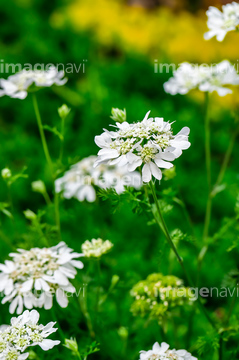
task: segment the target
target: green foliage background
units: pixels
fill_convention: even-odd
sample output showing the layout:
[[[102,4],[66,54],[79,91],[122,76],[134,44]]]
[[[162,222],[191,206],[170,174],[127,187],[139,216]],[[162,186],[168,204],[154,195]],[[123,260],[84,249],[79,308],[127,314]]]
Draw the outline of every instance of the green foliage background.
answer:
[[[60,127],[57,108],[66,102],[72,109],[67,121],[64,160],[65,169],[79,159],[97,153],[98,149],[94,142],[94,136],[101,133],[103,127],[109,127],[111,107],[126,108],[128,122],[141,120],[150,108],[153,116],[162,116],[167,120],[176,121],[173,126],[175,133],[185,125],[191,128],[190,140],[192,145],[175,163],[177,176],[173,180],[163,181],[157,189],[159,197],[163,197],[174,208],[165,215],[170,231],[178,229],[188,235],[177,246],[192,276],[196,282],[197,255],[202,247],[202,233],[207,191],[204,152],[204,115],[203,104],[194,102],[186,96],[171,97],[163,91],[163,84],[171,74],[154,74],[152,62],[146,57],[133,53],[124,53],[118,48],[102,48],[95,42],[91,33],[75,33],[70,24],[59,30],[51,28],[48,20],[51,13],[66,4],[62,1],[37,0],[33,3],[17,0],[3,3],[0,10],[1,27],[0,54],[5,63],[81,63],[84,58],[88,60],[85,74],[68,74],[69,80],[65,88],[40,90],[37,96],[44,124]],[[100,344],[101,351],[92,355],[93,359],[137,359],[139,350],[150,348],[155,341],[166,341],[173,347],[190,349],[197,355],[194,346],[198,337],[207,336],[207,343],[213,343],[214,334],[205,335],[212,330],[198,310],[191,324],[192,310],[183,309],[174,315],[175,329],[169,319],[167,338],[163,338],[160,328],[156,321],[148,322],[144,319],[133,317],[130,311],[132,300],[129,292],[133,285],[151,273],[161,272],[165,275],[172,274],[183,279],[183,273],[156,225],[150,223],[152,219],[148,212],[133,212],[129,204],[125,202],[114,214],[111,201],[98,198],[96,204],[79,203],[76,199],[61,201],[60,206],[62,229],[62,239],[71,247],[80,253],[81,245],[86,239],[97,237],[111,240],[114,244],[113,251],[102,259],[101,294],[108,290],[113,275],[119,275],[120,281],[101,307],[99,314],[94,311],[97,280],[96,275],[96,264],[85,260],[85,267],[77,279],[79,287],[85,280],[89,281],[88,290],[89,309],[91,313],[97,340]],[[28,179],[20,179],[10,188],[14,207],[14,223],[2,213],[0,232],[0,259],[3,263],[11,250],[21,247],[43,246],[39,237],[30,227],[22,212],[28,208],[34,211],[45,210],[44,222],[53,225],[53,211],[47,210],[42,196],[31,191],[31,182],[40,179],[44,180],[51,195],[52,188],[36,124],[31,94],[24,101],[5,97],[0,99],[0,168],[9,167],[15,175],[27,165]],[[200,287],[221,287],[226,274],[238,267],[238,225],[235,221],[227,232],[219,235],[217,241],[210,245],[202,266]],[[235,209],[238,192],[238,160],[239,146],[238,141],[234,148],[228,170],[225,177],[226,190],[216,196],[213,203],[213,215],[210,232],[211,237],[219,232],[222,226],[235,216]],[[235,130],[234,115],[232,111],[223,110],[215,115],[211,112],[212,128],[213,177],[215,181],[231,136]],[[63,310],[56,304],[57,316],[66,337],[75,336],[81,349],[91,343],[84,317],[72,298],[69,307]],[[224,319],[230,305],[231,298],[208,298],[206,307],[216,321]],[[70,351],[60,346],[44,354],[37,350],[40,359],[57,359],[70,358]],[[52,156],[56,160],[59,150],[59,139],[50,133],[46,134]],[[231,359],[230,351],[237,349],[238,337],[233,336],[226,344],[226,358]],[[6,185],[0,178],[0,202],[9,202]],[[183,201],[192,220],[191,228],[181,207],[174,201],[175,196]],[[9,322],[8,305],[1,305],[0,320],[2,324]],[[43,323],[52,319],[50,312],[40,310]],[[123,339],[118,332],[122,326],[128,329],[128,337]],[[200,358],[212,360],[214,355],[207,352]],[[233,321],[237,325],[238,309],[236,305]],[[52,246],[57,241],[54,232],[51,236]],[[215,94],[214,98],[220,108],[220,101]]]

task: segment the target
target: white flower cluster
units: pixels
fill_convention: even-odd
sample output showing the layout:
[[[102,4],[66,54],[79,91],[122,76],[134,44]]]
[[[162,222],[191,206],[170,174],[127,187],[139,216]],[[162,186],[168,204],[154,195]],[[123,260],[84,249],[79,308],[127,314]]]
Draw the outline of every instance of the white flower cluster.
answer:
[[[208,17],[207,26],[208,24],[209,31],[203,35],[207,41],[215,36],[218,41],[223,41],[227,33],[234,30],[239,29],[239,3],[233,2],[222,6],[222,11],[211,5],[206,13]]]
[[[101,135],[95,137],[95,142],[101,149],[98,153],[98,158],[94,166],[104,163],[112,165],[127,166],[128,171],[133,171],[142,165],[142,180],[146,183],[150,182],[152,176],[159,180],[163,177],[160,168],[168,169],[174,166],[169,162],[174,160],[182,154],[182,150],[190,148],[188,137],[190,130],[188,127],[184,127],[175,137],[172,132],[171,123],[165,122],[163,118],[148,118],[150,110],[141,122],[130,124],[128,122],[116,123],[116,131],[109,131],[105,130]]]
[[[25,99],[28,93],[28,88],[32,85],[39,87],[49,87],[54,84],[58,85],[63,85],[67,82],[67,78],[63,78],[64,76],[64,71],[58,71],[56,67],[52,66],[48,70],[42,71],[44,70],[27,70],[25,69],[20,72],[13,75],[9,76],[7,80],[5,79],[0,79],[0,97],[5,95],[9,96],[13,98]]]
[[[188,352],[185,350],[174,350],[176,349],[171,350],[169,349],[169,345],[164,342],[159,345],[158,341],[153,346],[152,350],[146,351],[140,351],[140,360],[198,360]]]
[[[113,245],[109,240],[103,241],[103,240],[99,238],[97,239],[93,239],[90,241],[88,240],[83,243],[81,248],[83,253],[85,257],[91,257],[98,258],[107,253],[112,249]]]
[[[17,253],[11,253],[12,261],[5,261],[5,264],[0,264],[0,291],[4,292],[5,296],[2,301],[2,303],[10,302],[9,312],[14,313],[17,309],[17,314],[21,314],[24,308],[31,309],[34,307],[43,307],[49,310],[53,304],[53,296],[56,295],[56,299],[59,305],[64,308],[68,305],[68,301],[66,293],[74,293],[76,290],[69,280],[74,278],[77,272],[75,268],[82,269],[84,265],[81,261],[75,259],[85,255],[73,252],[64,242],[60,242],[58,245],[50,248],[32,248],[30,251],[19,249]]]
[[[206,67],[192,64],[186,62],[182,63],[176,71],[174,71],[173,75],[164,85],[164,90],[172,95],[180,94],[183,95],[187,93],[193,89],[198,89],[203,92],[210,92],[216,91],[219,96],[225,96],[233,91],[223,85],[239,85],[239,76],[234,67],[229,61],[225,60],[218,64]]]
[[[51,322],[44,326],[38,324],[39,318],[39,314],[36,310],[32,310],[30,313],[27,309],[23,314],[16,318],[11,318],[11,326],[5,326],[0,332],[0,360],[23,360],[28,359],[29,353],[24,353],[27,348],[38,345],[45,351],[52,349],[56,345],[57,345],[61,342],[57,340],[54,341],[46,338],[51,334],[57,331],[57,328],[54,328],[55,322]]]
[[[137,189],[141,187],[142,183],[140,173],[136,172],[130,173],[127,171],[127,167],[121,167],[117,165],[111,166],[103,164],[96,169],[93,166],[97,158],[96,156],[89,156],[71,167],[71,169],[64,174],[65,175],[55,181],[55,191],[58,193],[63,191],[64,198],[68,199],[74,197],[80,201],[86,200],[93,203],[96,199],[96,195],[95,186],[103,189],[110,188],[114,188],[118,194],[122,193],[125,189],[125,186],[130,186]]]

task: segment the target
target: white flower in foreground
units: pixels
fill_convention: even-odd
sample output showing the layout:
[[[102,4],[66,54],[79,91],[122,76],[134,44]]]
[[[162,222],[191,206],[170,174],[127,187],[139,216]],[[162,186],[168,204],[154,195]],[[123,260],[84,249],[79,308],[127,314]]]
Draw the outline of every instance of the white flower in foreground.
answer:
[[[146,183],[150,182],[153,176],[159,180],[163,177],[160,169],[168,169],[174,166],[171,162],[182,154],[182,150],[188,149],[191,145],[188,141],[188,137],[190,130],[188,127],[184,127],[177,135],[173,135],[172,130],[171,123],[165,122],[163,118],[148,118],[150,110],[141,122],[130,124],[128,122],[116,123],[116,131],[109,131],[105,130],[101,135],[95,137],[95,142],[101,149],[98,153],[98,158],[95,163],[95,166],[104,163],[111,165],[127,166],[127,170],[131,172],[142,166],[142,180]]]
[[[77,272],[75,268],[82,269],[84,265],[81,261],[75,259],[85,255],[73,252],[64,242],[60,242],[58,245],[50,248],[32,248],[30,251],[19,249],[17,253],[12,253],[8,255],[13,258],[11,261],[7,260],[4,264],[0,264],[0,292],[3,291],[5,295],[1,303],[10,302],[9,312],[13,313],[17,310],[17,314],[21,314],[24,308],[31,309],[34,307],[43,307],[49,310],[53,304],[53,298],[54,294],[58,303],[63,308],[68,305],[68,299],[65,293],[73,293],[77,290],[71,283],[69,279],[74,279]]]
[[[28,358],[29,354],[24,351],[29,347],[39,345],[42,350],[46,351],[52,349],[56,345],[60,344],[60,341],[47,339],[48,336],[57,331],[57,328],[54,328],[55,322],[50,322],[45,326],[38,324],[39,318],[39,314],[36,310],[32,310],[30,313],[27,309],[23,314],[16,318],[11,318],[11,325],[4,328],[0,333],[0,360],[24,360]]]
[[[93,257],[98,258],[107,253],[112,249],[113,245],[109,240],[103,241],[103,240],[99,238],[97,239],[93,239],[90,241],[88,240],[83,243],[81,249],[82,247],[82,251],[85,257]]]
[[[142,184],[140,173],[136,172],[130,173],[127,171],[127,167],[121,167],[117,165],[111,166],[103,164],[96,169],[93,166],[97,158],[96,156],[89,156],[71,167],[71,169],[64,174],[65,175],[55,181],[55,190],[57,193],[62,192],[64,198],[68,199],[74,197],[80,201],[86,200],[93,203],[96,199],[96,195],[95,186],[105,189],[110,188],[114,188],[118,194],[122,193],[125,189],[125,186],[129,186],[139,189]]]
[[[211,5],[206,13],[208,17],[207,25],[210,30],[204,34],[204,37],[207,41],[215,36],[218,41],[223,41],[225,37],[228,32],[233,31],[237,29],[239,24],[239,3],[233,2],[222,6],[222,11]]]
[[[164,342],[160,345],[157,341],[153,346],[152,350],[146,351],[140,351],[140,360],[173,360],[171,359],[178,360],[197,360],[197,358],[193,357],[190,353],[185,350],[169,350],[169,345]]]
[[[179,68],[174,72],[172,77],[164,84],[164,91],[173,95],[180,94],[182,95],[187,94],[190,90],[194,89],[198,89],[204,92],[210,92],[216,91],[219,96],[224,96],[232,92],[232,90],[224,86],[227,85],[239,85],[239,76],[234,67],[229,61],[225,60],[218,64],[209,66],[208,67],[187,63],[187,62],[180,64]]]
[[[0,97],[5,95],[9,96],[13,98],[25,99],[28,94],[28,90],[32,84],[33,85],[39,87],[49,87],[55,84],[59,86],[66,84],[67,80],[64,76],[64,71],[59,71],[53,66],[46,70],[23,70],[20,72],[13,75],[9,76],[7,80],[5,79],[0,79]]]

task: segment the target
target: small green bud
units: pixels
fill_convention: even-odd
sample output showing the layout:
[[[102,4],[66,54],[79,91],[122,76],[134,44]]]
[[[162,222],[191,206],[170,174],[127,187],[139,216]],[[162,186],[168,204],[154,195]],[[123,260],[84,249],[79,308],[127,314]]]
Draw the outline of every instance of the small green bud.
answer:
[[[75,353],[78,353],[78,343],[77,345],[76,339],[72,338],[70,339],[65,339],[65,343],[64,346],[70,350]]]
[[[31,183],[32,190],[35,192],[37,192],[43,194],[46,192],[46,188],[44,182],[40,180],[36,181],[35,181]]]
[[[121,326],[118,330],[118,335],[124,340],[126,340],[128,337],[128,329],[125,327]]]
[[[115,286],[118,282],[120,279],[121,278],[117,275],[113,275],[111,281],[111,286]]]
[[[115,122],[124,123],[122,122],[126,121],[126,109],[122,110],[121,110],[117,108],[112,108],[111,113],[112,115],[110,116],[112,120],[113,119]]]
[[[11,177],[12,175],[11,170],[8,168],[4,168],[3,170],[2,168],[1,175],[3,179],[7,179]]]
[[[58,107],[58,113],[61,119],[65,119],[67,117],[71,110],[67,105],[63,104],[59,109]]]
[[[28,209],[23,212],[25,217],[29,220],[35,220],[37,217],[37,215],[32,211]]]

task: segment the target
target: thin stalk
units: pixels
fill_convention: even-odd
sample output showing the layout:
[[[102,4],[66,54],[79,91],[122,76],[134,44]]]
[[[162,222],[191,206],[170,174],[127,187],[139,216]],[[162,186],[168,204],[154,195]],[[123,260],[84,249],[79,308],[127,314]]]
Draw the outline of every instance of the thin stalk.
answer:
[[[60,149],[60,154],[59,158],[61,164],[62,162],[63,155],[64,149],[64,142],[65,126],[65,117],[62,117],[61,122],[61,133],[62,137]]]
[[[208,196],[206,208],[205,220],[203,234],[203,240],[207,240],[210,225],[211,215],[212,202],[211,189],[211,156],[210,135],[210,127],[209,106],[209,96],[208,92],[206,92],[205,97],[205,150],[206,168],[207,176],[208,192]]]
[[[33,92],[33,104],[36,117],[40,135],[42,143],[42,145],[46,160],[51,174],[53,185],[54,187],[54,182],[55,178],[54,174],[53,165],[48,148],[46,140],[42,122],[38,105],[36,96]],[[55,193],[55,190],[54,193],[54,202],[55,216],[55,220],[59,235],[59,239],[61,239],[60,224],[59,203],[58,198],[58,194]],[[49,199],[45,197],[45,199],[49,204]]]
[[[232,137],[225,155],[219,174],[216,182],[213,188],[214,189],[219,186],[222,182],[229,163],[236,139],[239,133],[239,126],[236,131],[234,133]],[[208,224],[210,221],[210,217],[212,201],[212,196],[213,190],[212,190],[211,194],[209,194],[210,199],[211,200],[207,202],[206,221],[207,223],[206,228],[208,228]],[[200,273],[201,264],[208,250],[208,245],[205,245],[200,252],[198,259],[198,267]],[[203,238],[207,235],[205,229],[205,232]]]
[[[63,344],[65,341],[65,336],[63,330],[61,328],[59,321],[58,322],[57,318],[54,308],[54,303],[51,309],[52,316],[53,320],[57,322],[58,330],[60,335],[62,339]]]
[[[49,152],[45,136],[41,118],[37,101],[36,95],[34,93],[32,94],[33,98],[33,104],[37,122],[41,139],[44,153],[49,167],[51,174],[53,180],[54,178],[53,167],[51,158]]]
[[[220,171],[216,182],[214,186],[214,188],[218,186],[222,183],[225,173],[229,163],[233,148],[237,137],[239,133],[239,126],[236,131],[234,133],[232,137],[225,155]]]
[[[218,349],[219,355],[219,360],[223,360],[223,340],[222,336],[220,336],[219,347],[219,351]]]
[[[155,190],[152,180],[149,184],[150,186],[154,201],[163,227],[165,236],[170,246],[175,254],[180,265],[190,286],[194,289],[195,287],[191,278],[187,271],[182,258],[179,254],[173,242],[165,222],[161,211]],[[197,298],[198,304],[201,310],[213,328],[216,328],[215,324],[214,324],[203,305],[201,302],[200,297]]]
[[[101,258],[97,259],[96,264],[97,262],[97,282],[98,280],[97,289],[96,301],[96,305],[95,307],[97,313],[99,311],[99,307],[100,293],[100,286],[101,270],[100,263],[100,259]]]

